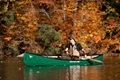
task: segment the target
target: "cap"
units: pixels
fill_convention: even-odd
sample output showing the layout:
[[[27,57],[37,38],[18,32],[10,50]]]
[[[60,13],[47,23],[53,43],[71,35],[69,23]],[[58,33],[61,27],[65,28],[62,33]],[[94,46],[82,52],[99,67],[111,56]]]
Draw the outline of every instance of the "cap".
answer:
[[[74,39],[75,41],[75,39],[73,36],[68,38],[70,40]]]

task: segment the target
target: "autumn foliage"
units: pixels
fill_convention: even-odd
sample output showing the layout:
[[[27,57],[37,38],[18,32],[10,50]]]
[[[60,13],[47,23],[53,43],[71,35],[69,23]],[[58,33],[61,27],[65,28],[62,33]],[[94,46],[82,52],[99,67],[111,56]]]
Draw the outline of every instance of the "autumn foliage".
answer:
[[[6,31],[2,32],[4,35],[4,40],[9,44],[13,43],[17,45],[22,42],[31,46],[33,46],[32,44],[36,44],[35,47],[37,44],[37,50],[39,46],[41,49],[36,52],[34,53],[38,53],[41,52],[40,50],[44,51],[41,45],[36,41],[38,38],[38,30],[42,27],[39,25],[47,24],[51,25],[54,30],[61,34],[62,39],[57,44],[55,43],[50,44],[51,46],[58,47],[64,50],[65,45],[67,42],[67,38],[71,36],[74,36],[78,42],[82,44],[83,48],[91,48],[92,50],[96,50],[100,53],[105,53],[109,51],[115,52],[120,49],[120,25],[119,20],[120,22],[119,16],[115,9],[105,4],[105,1],[99,0],[95,0],[91,1],[87,0],[21,0],[17,1],[16,0],[12,1],[7,1],[8,4],[1,5],[7,7],[7,10],[0,13],[2,16],[5,12],[5,14],[3,18],[1,16],[1,20],[3,20],[6,22],[1,24],[1,26]],[[12,15],[13,13],[15,18],[14,21],[13,19],[10,25],[7,25],[7,21],[3,19],[8,13],[8,11],[12,11]],[[39,36],[40,40],[43,36],[41,34],[41,38],[39,34]],[[114,13],[114,15],[110,15],[110,13]],[[26,50],[28,50],[29,51],[30,50],[26,48]],[[2,1],[5,3],[7,2]],[[103,7],[105,6],[106,8]]]

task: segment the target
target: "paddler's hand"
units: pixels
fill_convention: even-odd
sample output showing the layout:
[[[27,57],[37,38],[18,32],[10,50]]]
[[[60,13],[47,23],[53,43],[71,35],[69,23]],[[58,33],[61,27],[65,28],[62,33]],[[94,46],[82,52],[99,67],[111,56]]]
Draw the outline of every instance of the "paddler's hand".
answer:
[[[83,53],[85,53],[87,52],[83,49],[82,48]]]
[[[65,51],[65,54],[68,54],[68,51]]]

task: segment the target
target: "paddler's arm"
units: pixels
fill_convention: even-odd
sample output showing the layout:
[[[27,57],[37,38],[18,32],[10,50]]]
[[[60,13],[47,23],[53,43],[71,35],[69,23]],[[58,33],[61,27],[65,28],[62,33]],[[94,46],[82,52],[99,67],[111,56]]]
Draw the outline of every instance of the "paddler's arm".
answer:
[[[86,58],[87,57],[85,49],[82,49],[83,54],[84,52],[84,57]]]

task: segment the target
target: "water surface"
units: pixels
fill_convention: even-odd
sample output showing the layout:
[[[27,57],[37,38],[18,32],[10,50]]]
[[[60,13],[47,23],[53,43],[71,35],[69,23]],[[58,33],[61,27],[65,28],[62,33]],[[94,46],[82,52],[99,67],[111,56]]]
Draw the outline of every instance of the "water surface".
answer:
[[[24,65],[21,58],[16,58],[16,57],[14,58],[0,59],[0,80],[120,80],[120,64],[118,63],[104,63],[103,65],[91,66],[48,66],[32,67],[28,67]]]

